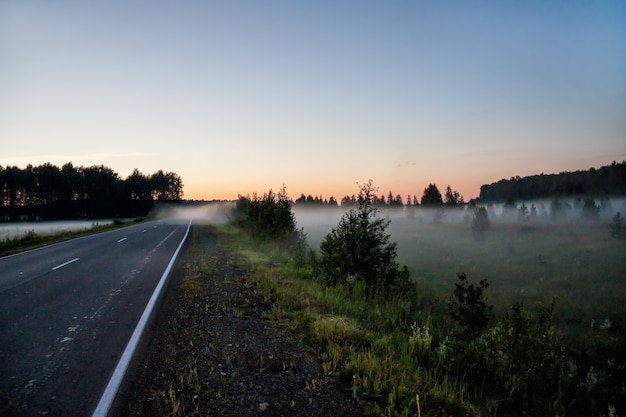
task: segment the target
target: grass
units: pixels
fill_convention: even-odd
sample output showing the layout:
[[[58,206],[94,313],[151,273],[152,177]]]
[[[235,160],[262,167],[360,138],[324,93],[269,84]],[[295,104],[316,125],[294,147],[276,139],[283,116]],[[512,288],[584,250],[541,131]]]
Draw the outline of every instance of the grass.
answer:
[[[590,338],[592,332],[591,323],[608,319],[613,325],[612,334],[626,334],[626,283],[623,278],[626,272],[626,242],[612,238],[607,224],[578,222],[555,224],[495,224],[478,239],[464,224],[420,225],[400,223],[391,231],[399,246],[399,261],[406,264],[423,292],[432,294],[433,299],[444,299],[449,296],[451,286],[457,272],[464,272],[475,281],[485,278],[491,284],[487,294],[497,316],[502,316],[516,301],[532,308],[542,305],[549,305],[553,297],[557,297],[555,324],[570,337],[572,343],[582,347]]]
[[[422,410],[430,404],[427,386],[431,390],[436,390],[436,385],[423,384],[428,381],[449,385],[449,381],[441,381],[421,368],[420,344],[411,342],[409,328],[416,323],[427,326],[430,319],[418,312],[408,313],[410,308],[400,302],[371,302],[364,298],[364,288],[358,284],[351,288],[326,288],[321,283],[302,277],[302,271],[291,266],[279,246],[269,243],[261,244],[251,241],[246,235],[231,228],[221,228],[222,240],[227,243],[230,250],[244,257],[243,263],[260,292],[273,302],[273,314],[276,319],[288,320],[293,331],[299,334],[303,341],[317,348],[324,371],[338,380],[350,385],[371,415],[415,415],[417,411],[416,395],[420,394]],[[449,400],[441,397],[438,402]]]
[[[414,218],[392,212],[386,214],[392,219],[388,231],[398,246],[398,263],[407,266],[419,289],[419,303],[428,313],[439,316],[445,313],[445,301],[451,294],[457,273],[464,272],[472,280],[487,279],[490,284],[487,295],[497,317],[501,317],[516,301],[532,308],[550,304],[553,297],[557,297],[555,322],[578,346],[591,339],[591,323],[608,320],[612,323],[611,334],[626,334],[626,255],[626,241],[613,238],[610,232],[610,221],[592,222],[574,221],[553,223],[539,219],[527,223],[507,222],[492,218],[492,228],[479,235],[460,217],[451,217],[441,224],[434,224],[427,216]],[[304,228],[313,247],[318,248],[324,234],[330,231],[331,221],[322,217],[319,225],[303,217]]]
[[[313,278],[309,267],[296,267],[282,247],[270,242],[260,243],[229,225],[220,229],[222,239],[233,253],[237,253],[260,293],[273,304],[270,318],[285,321],[302,340],[317,350],[325,372],[351,387],[369,415],[415,416],[461,415],[466,416],[509,415],[519,401],[553,415],[562,414],[570,402],[578,401],[592,411],[587,415],[605,415],[597,412],[600,402],[607,411],[616,399],[593,384],[599,377],[610,390],[611,375],[589,369],[575,368],[583,382],[569,382],[577,394],[583,391],[592,399],[588,404],[579,398],[573,399],[557,393],[547,402],[539,393],[518,394],[515,389],[533,390],[532,377],[517,373],[507,373],[504,364],[513,362],[524,351],[506,351],[510,332],[522,324],[533,330],[536,317],[533,312],[538,304],[549,306],[553,295],[558,295],[556,322],[559,326],[570,326],[570,337],[588,338],[585,343],[592,349],[623,334],[624,305],[619,303],[620,294],[624,294],[623,273],[624,269],[623,242],[615,241],[601,225],[585,224],[575,227],[565,224],[539,227],[512,225],[495,226],[479,238],[461,224],[414,224],[391,228],[392,238],[398,241],[401,261],[415,274],[420,295],[417,300],[366,298],[364,287],[358,282],[350,287],[327,287]],[[530,311],[516,321],[496,325],[478,340],[461,345],[450,338],[452,326],[444,304],[454,288],[454,279],[458,271],[465,271],[473,282],[486,277],[492,285],[487,292],[490,302],[496,304],[500,317],[516,301],[523,301]],[[559,343],[549,322],[546,332],[531,333],[528,345],[556,352]],[[564,364],[565,358],[550,356],[550,365]],[[619,347],[614,345],[603,353],[619,355]],[[543,358],[538,356],[528,363],[541,367]],[[603,317],[591,329],[588,321],[593,317]],[[599,327],[608,321],[610,325],[601,332]]]
[[[112,230],[127,226],[129,222],[120,220],[116,220],[109,224],[103,225],[94,224],[91,228],[79,230],[65,231],[49,234],[38,234],[32,229],[21,236],[17,236],[0,240],[0,256],[4,256],[64,241],[101,232]],[[136,218],[130,222],[137,223],[143,222],[144,218]]]

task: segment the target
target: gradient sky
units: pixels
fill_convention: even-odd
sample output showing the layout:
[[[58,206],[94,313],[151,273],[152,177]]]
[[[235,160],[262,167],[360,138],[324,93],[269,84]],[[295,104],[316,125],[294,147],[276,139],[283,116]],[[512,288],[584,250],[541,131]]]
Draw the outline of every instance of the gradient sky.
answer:
[[[233,199],[239,194],[279,189],[284,182],[292,199],[304,194],[340,197],[358,192],[356,184],[372,179],[382,194],[418,195],[433,181],[443,191],[448,183],[468,200],[478,195],[480,185],[513,176],[587,169],[626,159],[626,1],[597,0],[579,1],[255,1],[0,1],[0,166],[44,163],[109,166],[125,179],[135,167],[147,175],[161,169],[178,173],[183,179],[186,199]]]

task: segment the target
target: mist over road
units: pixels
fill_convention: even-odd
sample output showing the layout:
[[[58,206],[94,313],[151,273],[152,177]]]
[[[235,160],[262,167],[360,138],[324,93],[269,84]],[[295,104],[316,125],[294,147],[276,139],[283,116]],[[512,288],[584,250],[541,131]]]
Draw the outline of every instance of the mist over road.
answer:
[[[91,415],[148,301],[186,231],[188,222],[168,220],[140,224],[73,240],[0,259],[0,416],[54,415],[73,416]]]

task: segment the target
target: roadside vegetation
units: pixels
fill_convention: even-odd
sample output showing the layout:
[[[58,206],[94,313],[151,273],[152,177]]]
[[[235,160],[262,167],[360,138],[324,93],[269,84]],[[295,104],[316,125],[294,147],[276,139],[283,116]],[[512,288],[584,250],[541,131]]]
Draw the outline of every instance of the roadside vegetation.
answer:
[[[110,223],[102,225],[95,223],[89,228],[78,230],[63,231],[49,234],[45,233],[37,233],[32,229],[19,236],[9,237],[4,239],[0,239],[0,256],[4,256],[27,250],[29,250],[75,238],[115,229],[127,226],[131,223],[139,223],[144,221],[144,217],[137,217],[137,218],[126,220],[117,219]]]
[[[508,306],[494,306],[489,299],[490,281],[459,272],[452,283],[449,277],[440,277],[451,285],[445,298],[435,298],[432,292],[424,292],[418,281],[410,279],[409,270],[398,266],[396,248],[386,231],[390,220],[382,220],[370,199],[374,189],[371,182],[361,187],[356,208],[344,215],[337,226],[323,239],[319,251],[310,250],[308,254],[301,244],[285,244],[265,222],[285,225],[290,231],[280,235],[303,238],[295,223],[258,215],[258,211],[249,209],[250,201],[264,208],[263,213],[278,213],[285,219],[292,218],[284,188],[276,199],[271,192],[260,198],[239,197],[231,225],[219,229],[221,238],[232,252],[238,254],[241,264],[272,308],[266,314],[271,318],[288,322],[295,335],[316,348],[325,372],[352,390],[369,415],[417,416],[477,416],[566,415],[615,416],[626,412],[626,375],[623,358],[612,335],[610,319],[592,322],[593,341],[583,349],[572,349],[565,334],[554,324],[559,302],[554,299],[543,305],[529,307],[518,301]],[[477,209],[475,219],[468,222],[481,237],[490,228],[486,211]]]

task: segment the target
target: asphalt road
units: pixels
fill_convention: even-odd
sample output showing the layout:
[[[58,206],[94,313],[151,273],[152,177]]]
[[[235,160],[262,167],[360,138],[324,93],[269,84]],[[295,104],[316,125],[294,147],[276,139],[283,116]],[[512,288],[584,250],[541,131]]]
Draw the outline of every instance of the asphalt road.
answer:
[[[93,412],[124,349],[151,295],[187,230],[187,222],[170,220],[139,224],[112,231],[73,240],[0,259],[0,416],[89,416]]]

